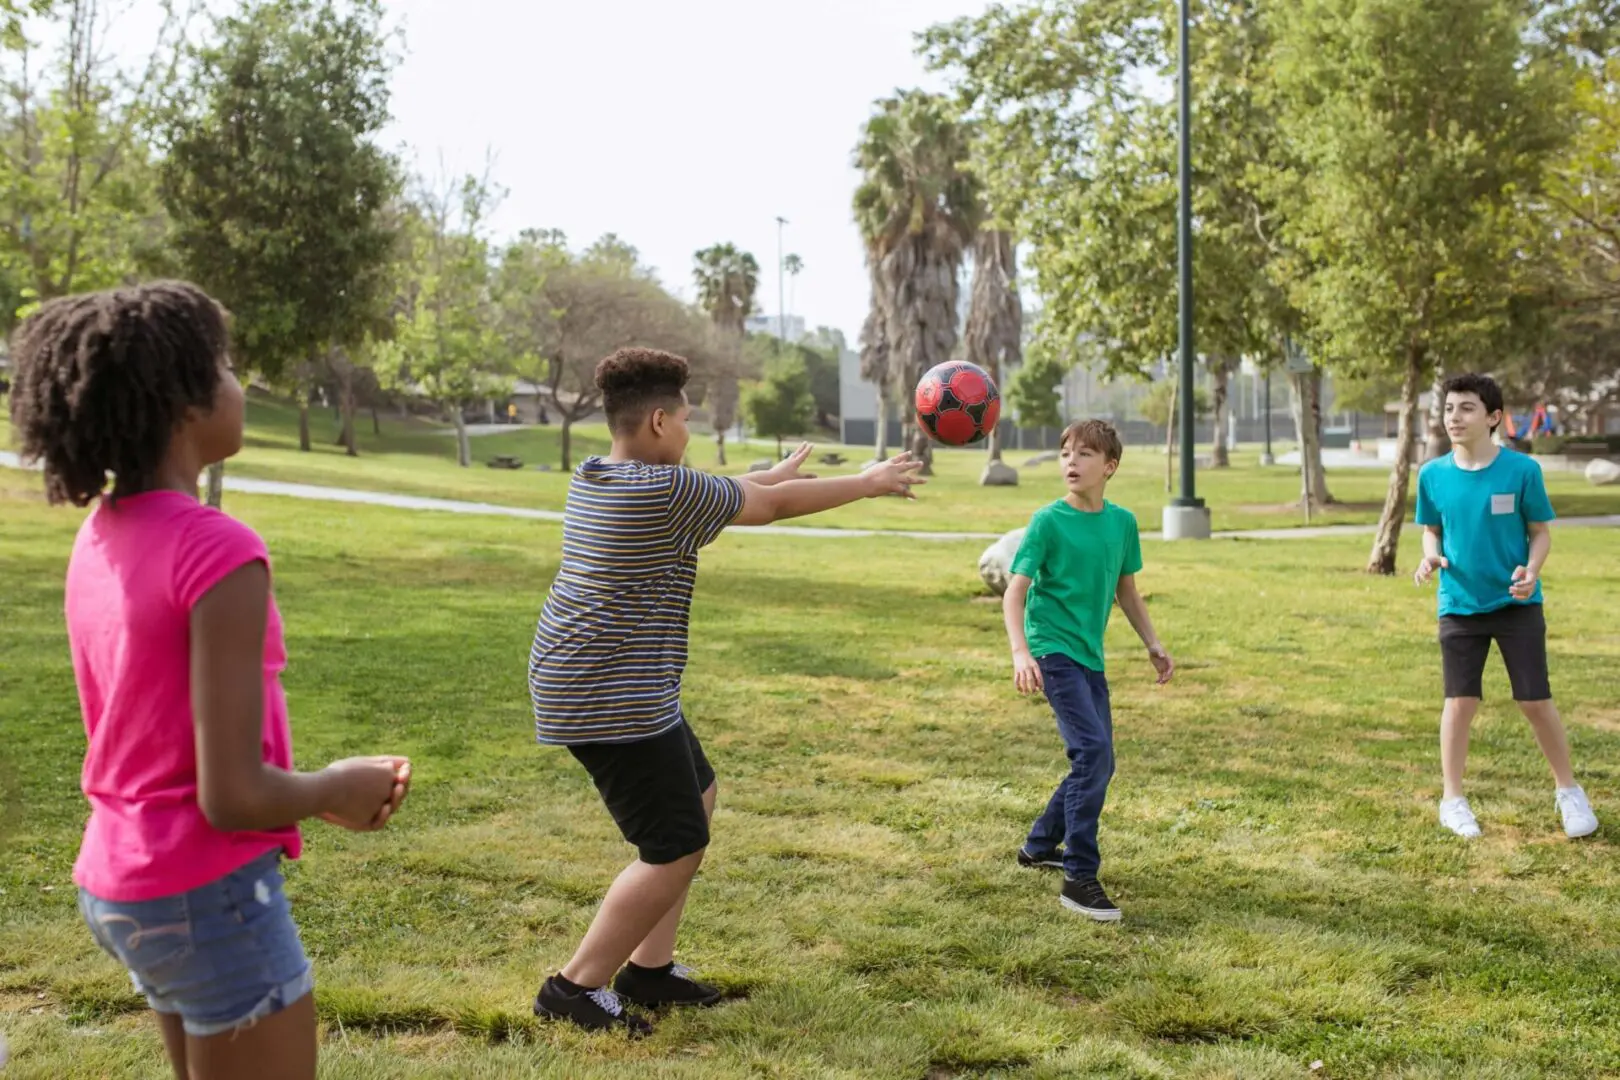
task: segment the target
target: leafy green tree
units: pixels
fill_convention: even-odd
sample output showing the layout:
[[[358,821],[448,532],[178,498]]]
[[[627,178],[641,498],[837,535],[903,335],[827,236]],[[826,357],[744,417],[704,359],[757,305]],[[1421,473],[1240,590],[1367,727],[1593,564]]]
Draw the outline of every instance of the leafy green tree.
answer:
[[[1515,255],[1524,236],[1524,199],[1539,188],[1546,162],[1564,138],[1559,89],[1551,65],[1523,64],[1526,17],[1522,9],[1498,0],[1302,0],[1274,8],[1274,74],[1279,131],[1301,165],[1278,185],[1286,238],[1306,259],[1293,288],[1295,304],[1311,313],[1311,347],[1333,370],[1359,377],[1400,377],[1402,405],[1396,459],[1368,571],[1393,573],[1417,443],[1416,403],[1440,365],[1491,353],[1510,331],[1513,304],[1525,287]]]
[[[388,79],[392,66],[379,0],[246,0],[235,13],[216,18],[210,40],[193,50],[190,79],[168,122],[168,151],[162,166],[162,197],[174,224],[174,243],[186,273],[231,308],[238,358],[273,380],[292,375],[300,408],[300,449],[309,450],[309,391],[318,370],[335,350],[353,350],[386,327],[400,233],[399,166],[375,141],[388,121]],[[342,394],[348,452],[354,454],[352,393]]]
[[[776,438],[778,459],[782,456],[784,438],[803,434],[809,430],[815,419],[815,403],[810,387],[810,377],[802,359],[796,355],[784,355],[770,363],[761,382],[749,387],[743,397],[744,414],[750,426],[757,434]]]
[[[409,253],[387,338],[370,344],[377,377],[386,388],[420,397],[438,405],[456,427],[458,463],[467,468],[472,462],[465,413],[473,403],[506,394],[513,361],[508,339],[501,334],[492,295],[489,245],[483,230],[492,195],[485,181],[469,176],[453,184],[431,187],[421,182],[404,226]]]

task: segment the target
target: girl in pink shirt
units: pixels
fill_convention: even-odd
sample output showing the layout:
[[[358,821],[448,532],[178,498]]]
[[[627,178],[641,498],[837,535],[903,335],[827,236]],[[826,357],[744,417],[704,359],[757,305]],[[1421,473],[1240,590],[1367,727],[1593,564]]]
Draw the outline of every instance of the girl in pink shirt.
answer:
[[[196,500],[200,472],[241,450],[245,395],[228,362],[227,316],[215,301],[191,284],[161,283],[52,300],[23,324],[14,340],[13,420],[25,459],[42,461],[48,500],[95,507],[80,527],[67,573],[65,611],[76,680],[88,741],[81,785],[91,809],[75,871],[81,912],[100,946],[121,962],[157,1014],[168,1055],[180,1080],[313,1080],[318,1053],[312,977],[286,899],[278,861],[300,855],[299,821],[316,816],[357,831],[380,829],[400,806],[409,784],[409,763],[393,756],[347,759],[314,773],[294,772],[286,705],[279,679],[286,658],[265,545],[252,529]]]

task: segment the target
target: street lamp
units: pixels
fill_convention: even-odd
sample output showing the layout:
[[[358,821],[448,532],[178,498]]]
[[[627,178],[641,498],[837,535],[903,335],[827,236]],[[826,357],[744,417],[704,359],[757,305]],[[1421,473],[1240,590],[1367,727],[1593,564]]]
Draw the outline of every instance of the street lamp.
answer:
[[[778,335],[779,343],[779,348],[786,345],[785,304],[785,259],[783,245],[783,227],[789,223],[783,216],[777,216],[776,221],[778,225],[778,267],[779,289],[779,331]]]
[[[1193,244],[1191,214],[1191,117],[1189,56],[1190,0],[1180,0],[1178,27],[1179,166],[1178,173],[1179,215],[1178,246],[1179,268],[1180,371],[1179,380],[1181,451],[1180,471],[1181,493],[1163,511],[1163,534],[1166,539],[1207,539],[1211,536],[1210,513],[1202,500],[1196,497],[1194,473],[1195,459],[1195,400],[1193,374],[1195,352],[1193,274]]]

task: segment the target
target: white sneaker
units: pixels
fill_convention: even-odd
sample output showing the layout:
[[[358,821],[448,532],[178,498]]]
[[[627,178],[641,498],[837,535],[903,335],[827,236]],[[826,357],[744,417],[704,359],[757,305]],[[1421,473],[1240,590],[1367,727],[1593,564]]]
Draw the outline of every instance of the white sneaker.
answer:
[[[1465,796],[1441,800],[1439,811],[1439,817],[1442,825],[1457,835],[1467,839],[1477,838],[1482,834],[1479,826]]]
[[[1577,786],[1565,789],[1556,789],[1555,802],[1561,813],[1566,834],[1572,838],[1581,838],[1593,833],[1599,828],[1599,823],[1587,797],[1581,787]]]

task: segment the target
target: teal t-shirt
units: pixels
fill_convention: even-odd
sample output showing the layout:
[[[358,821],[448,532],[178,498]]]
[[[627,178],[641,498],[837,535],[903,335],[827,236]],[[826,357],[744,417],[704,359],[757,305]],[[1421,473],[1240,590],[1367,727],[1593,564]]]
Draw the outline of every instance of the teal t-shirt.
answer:
[[[1555,515],[1548,498],[1540,466],[1526,455],[1503,448],[1488,466],[1473,471],[1459,467],[1451,453],[1429,462],[1420,471],[1416,519],[1419,525],[1441,529],[1441,549],[1450,566],[1440,571],[1438,608],[1440,616],[1484,614],[1510,606],[1540,604],[1543,600],[1539,581],[1530,599],[1516,601],[1509,593],[1514,570],[1527,563],[1529,556],[1528,523],[1552,521]]]
[[[1137,519],[1128,511],[1106,500],[1100,512],[1079,511],[1063,499],[1041,508],[1034,514],[1011,566],[1012,573],[1032,579],[1025,610],[1025,633],[1034,657],[1061,654],[1092,670],[1104,672],[1104,635],[1120,577],[1139,572],[1143,566]]]

